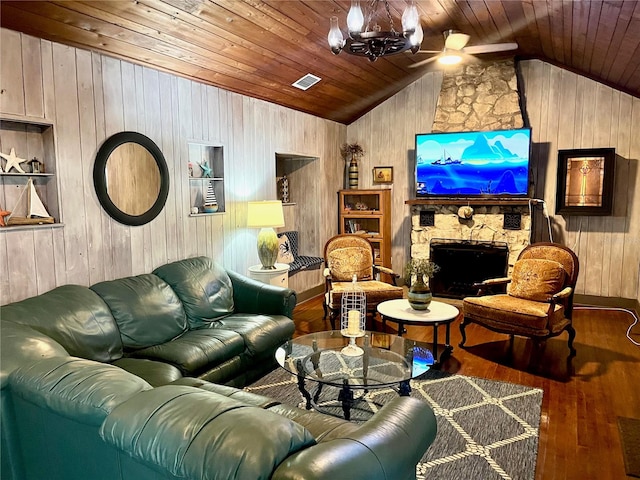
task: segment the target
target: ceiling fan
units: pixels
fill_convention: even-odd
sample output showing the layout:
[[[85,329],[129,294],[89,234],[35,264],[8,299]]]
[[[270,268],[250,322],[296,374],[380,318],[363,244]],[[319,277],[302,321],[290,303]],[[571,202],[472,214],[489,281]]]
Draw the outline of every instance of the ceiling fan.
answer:
[[[453,30],[448,30],[443,32],[445,40],[444,48],[440,51],[428,50],[420,50],[416,53],[426,53],[435,54],[434,56],[410,65],[410,68],[415,68],[437,60],[441,63],[446,64],[454,64],[458,63],[463,59],[463,55],[469,54],[473,55],[477,54],[513,50],[518,48],[518,44],[514,42],[466,46],[470,38],[467,34],[457,32]]]

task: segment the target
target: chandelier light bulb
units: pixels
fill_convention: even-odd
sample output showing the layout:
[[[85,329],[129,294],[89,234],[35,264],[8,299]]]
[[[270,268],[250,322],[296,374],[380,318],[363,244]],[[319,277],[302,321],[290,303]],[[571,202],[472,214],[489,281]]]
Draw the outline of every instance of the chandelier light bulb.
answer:
[[[403,13],[402,18],[402,27],[404,32],[415,30],[419,24],[419,16],[417,8],[412,0],[409,5],[407,5]]]
[[[423,38],[423,31],[420,22],[418,21],[417,25],[414,32],[410,37],[410,42],[413,47],[418,47],[421,45]]]
[[[334,16],[330,18],[330,29],[327,37],[330,48],[333,53],[335,54],[339,54],[345,43],[343,35],[338,25],[338,16]]]
[[[364,25],[364,15],[361,8],[358,0],[352,0],[351,6],[348,13],[347,18],[347,26],[349,34],[353,39],[353,34],[357,34],[361,33]]]

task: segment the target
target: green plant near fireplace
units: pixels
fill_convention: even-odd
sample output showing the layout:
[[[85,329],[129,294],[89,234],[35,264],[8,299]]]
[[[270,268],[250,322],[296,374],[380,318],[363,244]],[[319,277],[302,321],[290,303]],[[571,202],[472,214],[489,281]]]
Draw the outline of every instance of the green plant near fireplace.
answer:
[[[427,278],[430,278],[441,269],[438,265],[425,258],[413,258],[405,265],[404,272],[404,278],[405,284],[409,285],[408,296],[408,300],[411,307],[416,310],[427,310],[432,300],[432,293],[429,287]]]

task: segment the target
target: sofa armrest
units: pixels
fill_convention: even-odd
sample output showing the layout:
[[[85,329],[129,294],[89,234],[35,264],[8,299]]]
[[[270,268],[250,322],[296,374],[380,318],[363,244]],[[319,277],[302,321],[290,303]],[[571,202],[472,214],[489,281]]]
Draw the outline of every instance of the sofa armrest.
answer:
[[[415,478],[416,465],[434,440],[437,432],[436,418],[430,407],[423,401],[409,397],[397,397],[387,404],[370,419],[355,431],[337,438],[306,448],[287,458],[275,471],[272,480],[304,480],[343,478],[362,480],[375,478],[400,479]]]
[[[209,478],[224,478],[229,480],[260,479],[270,478],[273,469],[292,453],[315,444],[315,440],[304,427],[276,414],[225,396],[188,386],[169,385],[142,392],[114,409],[101,426],[100,434],[105,442],[142,464],[147,466],[162,474],[159,478],[179,478],[187,480],[199,480]]]
[[[9,376],[14,370],[23,365],[29,364],[41,359],[53,357],[67,357],[69,354],[58,342],[28,326],[7,321],[2,321],[0,324],[0,329],[2,333],[0,344],[0,388],[5,388]]]
[[[292,318],[297,299],[295,291],[290,289],[267,284],[258,281],[232,271],[227,271],[233,286],[233,298],[236,312],[243,313],[282,315]]]

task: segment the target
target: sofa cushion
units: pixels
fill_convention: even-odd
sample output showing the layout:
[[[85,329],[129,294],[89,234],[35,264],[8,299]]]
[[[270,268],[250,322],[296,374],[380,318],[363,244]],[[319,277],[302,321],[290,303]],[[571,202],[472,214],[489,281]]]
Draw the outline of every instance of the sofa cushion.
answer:
[[[87,287],[76,285],[63,285],[43,294],[0,307],[0,316],[4,320],[29,326],[56,341],[71,355],[101,362],[109,362],[123,356],[123,346],[118,329],[110,310],[102,299]]]
[[[9,380],[12,394],[18,396],[26,401],[65,417],[89,425],[99,426],[107,416],[116,406],[142,391],[152,389],[150,385],[140,378],[117,367],[92,361],[70,357],[55,357],[46,359],[21,367],[12,373]]]
[[[111,364],[114,365],[143,379],[153,387],[169,384],[183,377],[182,372],[175,366],[167,363],[140,358],[122,357]]]
[[[312,410],[308,410],[284,404],[269,397],[229,386],[216,384],[199,379],[184,377],[172,383],[175,385],[188,385],[232,398],[245,404],[252,405],[265,409],[287,418],[303,426],[311,433],[318,443],[346,436],[359,429],[359,424]]]
[[[98,283],[89,288],[98,293],[109,307],[117,323],[124,347],[128,349],[137,349],[164,343],[182,334],[187,328],[187,319],[181,302],[169,285],[160,278],[151,274],[142,275]]]
[[[559,292],[563,289],[565,281],[565,271],[562,265],[556,261],[543,259],[521,259],[516,262],[511,276],[512,280],[508,287],[508,294],[515,297],[534,301],[545,302],[549,302],[551,296]]]
[[[174,262],[155,269],[153,273],[169,284],[179,297],[183,304],[191,329],[200,328],[234,311],[233,290],[232,283],[225,269],[208,257],[196,257]]]
[[[174,365],[185,375],[197,375],[200,371],[222,363],[227,360],[241,354],[245,351],[245,343],[242,336],[234,331],[219,329],[200,329],[198,330],[189,330],[179,337],[168,342],[132,352],[133,357],[160,361]]]
[[[236,332],[242,337],[248,354],[252,356],[257,356],[266,352],[272,352],[291,338],[295,330],[295,325],[288,317],[281,315],[266,315],[238,313],[226,317],[220,321],[212,325],[213,329],[227,330]]]
[[[106,442],[152,468],[179,478],[222,479],[228,480],[269,479],[274,469],[291,454],[316,443],[310,433],[300,425],[276,414],[225,396],[191,387],[169,385],[141,393],[113,410],[102,426],[100,434]]]

